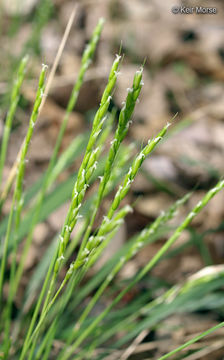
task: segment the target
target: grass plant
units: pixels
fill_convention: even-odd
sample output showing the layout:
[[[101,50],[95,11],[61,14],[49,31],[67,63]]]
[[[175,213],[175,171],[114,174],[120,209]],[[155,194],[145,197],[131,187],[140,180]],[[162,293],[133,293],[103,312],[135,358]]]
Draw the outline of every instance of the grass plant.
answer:
[[[187,215],[180,225],[173,228],[168,222],[175,217],[179,208],[187,202],[191,193],[180,198],[167,210],[161,213],[154,221],[133,237],[105,264],[91,278],[85,277],[98,261],[129,213],[133,211],[134,205],[130,206],[124,201],[144,161],[155,149],[160,142],[165,140],[170,123],[168,123],[134,155],[134,147],[122,143],[128,131],[133,113],[143,85],[143,65],[134,75],[131,87],[127,89],[127,96],[119,113],[115,132],[116,110],[110,111],[111,100],[115,89],[121,63],[121,55],[117,55],[111,67],[107,83],[93,121],[90,133],[77,136],[63,153],[59,157],[59,151],[69,118],[76,104],[85,74],[93,58],[104,23],[102,18],[97,25],[83,55],[76,82],[73,88],[48,167],[42,177],[32,187],[25,191],[23,185],[26,166],[27,154],[45,92],[46,66],[42,66],[36,96],[28,126],[27,133],[18,156],[16,175],[9,214],[1,217],[0,233],[3,238],[1,243],[0,290],[1,317],[0,326],[0,358],[5,360],[12,359],[57,359],[61,360],[94,358],[99,359],[107,358],[111,351],[122,351],[144,331],[154,329],[162,325],[164,320],[176,311],[187,312],[208,308],[211,298],[218,308],[224,305],[219,289],[221,288],[224,274],[223,267],[200,274],[195,278],[187,279],[184,284],[168,287],[158,281],[154,281],[151,271],[165,256],[172,256],[171,247],[212,198],[224,188],[224,182],[221,178],[205,195]],[[13,314],[17,293],[21,286],[21,281],[36,225],[47,218],[52,211],[69,199],[70,204],[60,233],[55,236],[35,269],[25,290],[20,308]],[[15,83],[12,89],[11,100],[3,134],[0,159],[0,183],[2,182],[10,132],[17,107],[28,61],[26,56],[20,63]],[[126,263],[147,245],[166,235],[167,239],[155,255],[151,257],[146,265],[125,284],[119,283],[117,292],[116,277]],[[149,291],[122,307],[116,305],[138,284],[145,278],[147,273],[151,282]],[[175,354],[214,331],[222,327],[222,322],[159,358],[165,359]],[[82,154],[82,160],[77,172],[60,184],[57,184],[57,177]],[[110,302],[98,315],[94,314],[94,309],[105,296],[109,296]],[[102,203],[107,196],[110,202],[96,229],[96,219],[100,212]],[[19,261],[17,257],[18,247],[21,242],[23,246]],[[80,224],[79,231],[74,234],[74,228]],[[105,346],[103,352],[96,352],[101,346]],[[0,198],[4,207],[5,195]],[[94,184],[95,192],[88,191]],[[60,343],[60,349],[55,348],[55,343]],[[115,336],[123,333],[122,337]]]

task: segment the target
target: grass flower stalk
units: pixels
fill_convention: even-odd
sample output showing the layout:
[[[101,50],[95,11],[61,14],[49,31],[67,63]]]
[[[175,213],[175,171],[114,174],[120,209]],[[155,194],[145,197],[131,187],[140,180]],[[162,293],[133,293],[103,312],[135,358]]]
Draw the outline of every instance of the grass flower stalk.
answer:
[[[89,181],[97,165],[96,161],[99,148],[94,148],[99,135],[102,130],[103,124],[105,120],[105,116],[107,112],[110,102],[111,98],[111,94],[116,82],[117,76],[118,67],[120,62],[120,56],[117,56],[112,66],[107,85],[103,94],[100,105],[99,109],[96,114],[93,123],[92,129],[89,140],[83,160],[78,173],[78,176],[73,189],[71,203],[66,220],[61,232],[60,237],[60,241],[57,261],[55,265],[54,273],[57,274],[60,268],[60,264],[63,260],[64,252],[70,237],[70,235],[76,223],[80,207],[86,191],[88,187]]]
[[[7,255],[9,237],[11,232],[12,221],[13,219],[15,207],[16,207],[17,214],[20,214],[23,205],[22,192],[23,181],[25,168],[26,156],[31,139],[33,132],[38,113],[39,108],[43,97],[44,91],[44,84],[46,73],[46,67],[44,64],[40,75],[38,88],[34,105],[30,120],[28,129],[24,144],[22,149],[21,156],[19,160],[17,175],[16,182],[12,204],[8,223],[5,241],[4,242],[3,254],[2,258],[0,274],[0,296],[1,298],[5,267]]]
[[[26,55],[21,61],[18,70],[14,84],[12,89],[10,103],[9,111],[8,111],[5,123],[2,141],[1,147],[0,158],[0,186],[2,182],[2,174],[5,162],[6,155],[7,153],[8,143],[11,131],[12,124],[18,104],[20,96],[20,91],[24,78],[26,70],[28,60],[28,56]]]
[[[104,218],[102,222],[98,232],[95,237],[95,239],[89,239],[86,246],[83,251],[77,259],[75,265],[74,263],[74,268],[77,268],[80,264],[86,262],[82,259],[85,259],[85,254],[91,254],[91,256],[88,256],[88,262],[92,262],[93,256],[96,252],[98,246],[104,247],[104,242],[98,241],[108,234],[109,226],[107,226],[111,221],[115,212],[119,206],[121,202],[127,194],[130,189],[131,185],[141,166],[146,156],[150,154],[165,135],[170,124],[168,124],[163,128],[155,138],[148,142],[148,143],[142,150],[134,160],[124,180],[122,185],[120,185],[118,190],[115,195],[114,199],[107,214]],[[82,261],[80,262],[80,258]]]
[[[82,243],[82,247],[84,247],[88,239],[91,232],[92,227],[94,223],[96,216],[98,210],[105,192],[105,188],[110,178],[111,172],[121,143],[125,137],[127,133],[129,126],[130,120],[133,112],[143,84],[142,78],[143,66],[135,74],[134,76],[132,88],[127,88],[128,94],[121,110],[119,116],[118,124],[114,138],[111,142],[111,145],[106,163],[104,173],[101,179],[96,200],[94,204],[92,216],[89,225],[87,229]]]
[[[111,143],[111,148],[110,148],[107,160],[103,177],[100,184],[99,189],[98,195],[96,203],[96,208],[98,208],[102,199],[106,185],[110,177],[111,171],[113,165],[121,143],[125,137],[127,133],[129,126],[130,119],[133,112],[143,84],[142,80],[142,76],[143,68],[137,71],[134,77],[132,88],[128,88],[128,94],[119,116],[118,126],[116,131],[115,136]]]

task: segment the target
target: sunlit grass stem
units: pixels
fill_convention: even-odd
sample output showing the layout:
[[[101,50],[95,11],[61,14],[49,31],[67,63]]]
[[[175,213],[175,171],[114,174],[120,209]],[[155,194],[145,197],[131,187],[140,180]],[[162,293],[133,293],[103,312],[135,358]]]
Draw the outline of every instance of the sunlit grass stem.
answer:
[[[13,119],[17,108],[20,96],[20,91],[24,78],[26,70],[28,60],[28,56],[26,55],[21,61],[19,66],[17,76],[16,74],[16,79],[13,86],[11,94],[9,110],[8,111],[5,123],[4,128],[1,146],[0,159],[0,185],[1,187],[2,179],[2,175],[6,157],[8,145],[8,143],[11,131]]]

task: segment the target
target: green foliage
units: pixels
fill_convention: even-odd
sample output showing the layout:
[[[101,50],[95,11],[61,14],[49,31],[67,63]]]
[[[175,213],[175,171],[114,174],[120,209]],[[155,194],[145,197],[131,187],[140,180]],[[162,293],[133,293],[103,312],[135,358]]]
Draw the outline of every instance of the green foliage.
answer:
[[[2,359],[45,359],[56,358],[60,360],[72,359],[103,358],[111,353],[107,347],[108,341],[114,340],[113,349],[119,349],[128,344],[145,329],[154,329],[162,324],[165,319],[176,312],[188,312],[211,307],[211,299],[216,308],[223,306],[223,300],[219,290],[223,282],[223,266],[215,271],[211,268],[189,279],[183,284],[170,287],[151,276],[146,280],[145,276],[165,256],[174,256],[171,247],[191,222],[214,196],[224,188],[224,181],[220,180],[206,194],[189,213],[178,227],[174,229],[167,223],[175,217],[177,211],[192,195],[188,194],[176,202],[143,230],[132,238],[91,278],[84,285],[82,281],[92,265],[98,262],[103,251],[111,241],[132,207],[123,203],[145,159],[166,136],[169,123],[133,157],[133,147],[122,144],[131,122],[131,118],[143,85],[143,67],[136,71],[119,116],[117,127],[114,135],[112,130],[116,111],[108,111],[119,72],[121,57],[117,55],[111,67],[107,83],[93,121],[90,133],[78,136],[59,158],[59,151],[69,117],[75,106],[86,72],[93,57],[102,30],[103,20],[100,20],[94,31],[91,39],[84,52],[76,82],[72,91],[51,159],[45,173],[31,188],[24,192],[23,185],[27,152],[30,144],[44,94],[46,71],[45,64],[41,72],[35,100],[28,127],[27,133],[18,156],[16,177],[9,215],[4,217],[0,226],[0,233],[4,240],[1,245],[0,292],[1,309],[0,336],[0,353]],[[34,230],[39,222],[44,220],[58,207],[70,198],[70,205],[60,233],[53,239],[32,275],[25,291],[21,307],[13,317],[13,306],[17,292],[20,287],[25,263],[33,237]],[[154,242],[172,230],[172,234],[160,249],[136,275],[125,284],[113,284],[116,276],[126,263],[148,244]],[[3,135],[0,162],[0,177],[1,181],[13,118],[16,111],[28,58],[24,58],[19,66],[17,79],[12,90],[11,101]],[[135,285],[140,283],[143,279],[150,282],[149,290],[146,294],[142,294],[122,308],[116,306]],[[79,169],[62,183],[57,184],[57,178],[81,153],[83,157]],[[93,230],[103,199],[119,185],[114,195],[110,195],[111,202],[97,230]],[[160,358],[167,358],[222,326],[221,323]],[[92,311],[99,301],[108,294],[112,295],[110,302],[98,315],[93,315]],[[61,341],[62,346],[56,355],[51,349],[56,339]],[[98,358],[94,350],[105,344],[105,351]],[[24,243],[19,262],[17,262],[17,252],[20,242]],[[4,285],[8,285],[8,297],[4,296]],[[202,245],[201,250],[208,261],[208,254]],[[124,333],[123,337],[118,340],[115,336],[119,332]],[[93,184],[97,190],[93,192],[87,191]],[[81,225],[75,235],[73,231],[77,224]],[[83,300],[89,298],[87,306],[83,306]],[[105,144],[113,135],[113,139],[108,143],[109,149]],[[5,202],[1,193],[1,204]]]

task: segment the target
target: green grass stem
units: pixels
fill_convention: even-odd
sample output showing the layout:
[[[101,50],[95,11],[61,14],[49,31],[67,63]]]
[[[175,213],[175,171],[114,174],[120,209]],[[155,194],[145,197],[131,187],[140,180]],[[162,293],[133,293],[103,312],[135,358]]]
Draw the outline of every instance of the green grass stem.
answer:
[[[18,70],[14,84],[12,89],[9,110],[6,119],[4,127],[3,136],[1,145],[0,160],[0,185],[1,187],[2,180],[3,170],[5,162],[10,134],[11,133],[12,123],[15,115],[19,100],[20,96],[20,91],[24,78],[26,70],[28,60],[28,56],[25,56],[21,61]]]

